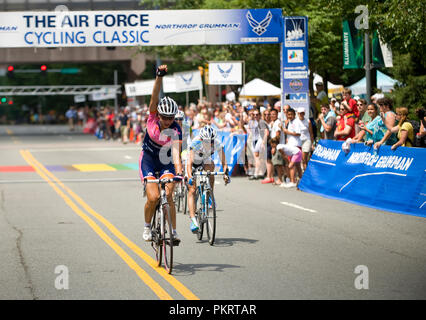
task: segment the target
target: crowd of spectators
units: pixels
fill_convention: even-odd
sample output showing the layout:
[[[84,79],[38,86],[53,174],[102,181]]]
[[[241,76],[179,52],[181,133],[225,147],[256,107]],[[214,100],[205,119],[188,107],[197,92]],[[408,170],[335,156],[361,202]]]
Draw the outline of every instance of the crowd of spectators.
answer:
[[[296,187],[304,172],[319,139],[337,140],[347,142],[343,145],[350,149],[350,143],[364,143],[377,149],[382,145],[390,145],[393,150],[400,146],[413,147],[426,147],[426,116],[424,108],[417,110],[418,122],[408,119],[408,109],[402,106],[395,108],[391,99],[381,94],[376,94],[371,97],[371,103],[357,97],[353,97],[349,88],[344,90],[342,99],[330,98],[323,94],[321,83],[317,88],[318,94],[313,100],[308,117],[304,108],[293,109],[288,105],[281,106],[281,101],[265,101],[258,103],[250,101],[213,103],[205,101],[190,104],[182,109],[185,115],[181,125],[183,133],[183,150],[185,150],[193,134],[193,130],[198,129],[208,124],[231,134],[247,134],[243,163],[239,167],[239,173],[248,176],[250,180],[259,180],[263,184],[271,184],[287,188]],[[99,108],[82,107],[77,109],[72,106],[65,115],[69,121],[70,130],[74,130],[75,125],[82,126],[84,132],[95,134],[99,139],[119,140],[123,143],[134,143],[141,144],[145,135],[146,121],[148,117],[148,105],[120,108],[116,114],[113,107],[107,106]]]

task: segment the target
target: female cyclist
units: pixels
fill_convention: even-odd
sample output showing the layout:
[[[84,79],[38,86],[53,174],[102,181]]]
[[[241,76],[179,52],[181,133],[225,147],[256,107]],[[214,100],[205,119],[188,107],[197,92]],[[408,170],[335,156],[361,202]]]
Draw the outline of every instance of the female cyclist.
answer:
[[[149,106],[149,115],[147,122],[146,134],[142,146],[142,151],[140,157],[140,175],[142,182],[146,179],[167,178],[173,178],[176,176],[182,176],[182,164],[180,156],[182,139],[182,132],[181,128],[175,120],[175,116],[178,111],[178,107],[175,101],[169,97],[163,97],[160,102],[158,97],[162,83],[162,78],[167,72],[167,65],[161,65],[157,70],[156,76]],[[151,220],[160,196],[158,186],[159,185],[151,183],[146,185],[146,189],[147,201],[144,208],[145,224],[143,235],[145,241],[152,241],[151,226]],[[166,191],[170,209],[173,231],[173,235],[175,242],[179,243],[180,241],[176,231],[176,213],[173,198],[174,183],[170,183],[166,185]]]

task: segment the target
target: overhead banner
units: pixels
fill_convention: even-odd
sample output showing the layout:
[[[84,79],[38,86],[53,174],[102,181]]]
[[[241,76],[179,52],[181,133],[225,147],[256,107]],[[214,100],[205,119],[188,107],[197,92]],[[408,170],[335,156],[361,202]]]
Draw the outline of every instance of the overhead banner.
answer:
[[[294,109],[302,107],[305,109],[305,114],[309,116],[309,84],[308,33],[308,18],[304,16],[300,17],[283,17],[284,41],[281,46],[281,64],[282,68],[281,75],[281,87],[283,91],[282,95],[283,105],[288,104]]]
[[[243,79],[242,68],[243,61],[216,61],[214,62],[209,62],[209,78],[208,83],[211,85],[239,85],[243,84],[242,77]]]
[[[150,46],[173,45],[206,45],[229,44],[282,43],[282,9],[230,9],[228,10],[151,10],[115,11],[48,11],[0,12],[0,47],[74,47],[115,46]]]
[[[201,90],[203,87],[200,71],[199,70],[195,70],[193,71],[181,72],[173,74],[175,82],[176,92],[186,92],[190,91]]]
[[[426,148],[416,148],[400,147],[392,151],[389,146],[381,146],[378,151],[361,143],[351,144],[351,149],[349,153],[342,152],[342,142],[330,140],[320,140],[314,152],[306,170],[298,186],[300,190],[375,208],[389,211],[426,217]]]

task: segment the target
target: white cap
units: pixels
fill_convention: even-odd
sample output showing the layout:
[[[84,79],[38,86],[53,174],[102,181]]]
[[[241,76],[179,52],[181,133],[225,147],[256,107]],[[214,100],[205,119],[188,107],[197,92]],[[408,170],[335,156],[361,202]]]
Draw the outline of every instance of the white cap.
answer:
[[[305,113],[306,112],[305,109],[306,108],[300,107],[297,109],[298,114],[299,113]]]

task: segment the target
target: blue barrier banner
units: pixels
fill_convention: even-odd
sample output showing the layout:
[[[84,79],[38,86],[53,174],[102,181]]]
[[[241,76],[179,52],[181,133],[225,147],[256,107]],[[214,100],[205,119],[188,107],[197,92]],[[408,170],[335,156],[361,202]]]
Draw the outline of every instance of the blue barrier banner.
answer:
[[[232,134],[226,131],[218,131],[218,139],[224,147],[225,156],[228,166],[230,175],[231,175],[236,165],[245,163],[245,145],[247,138],[247,134]],[[219,156],[218,152],[214,152],[213,159],[217,170],[222,170],[221,162]],[[198,136],[199,129],[194,129],[192,133],[194,137]]]
[[[304,174],[299,184],[299,189],[303,191],[321,195],[379,209],[400,213],[426,217],[426,148],[414,148],[400,147],[392,151],[389,146],[383,146],[378,150],[360,143],[351,145],[351,152],[345,153],[342,149],[342,142],[329,140],[321,140],[315,150]]]

